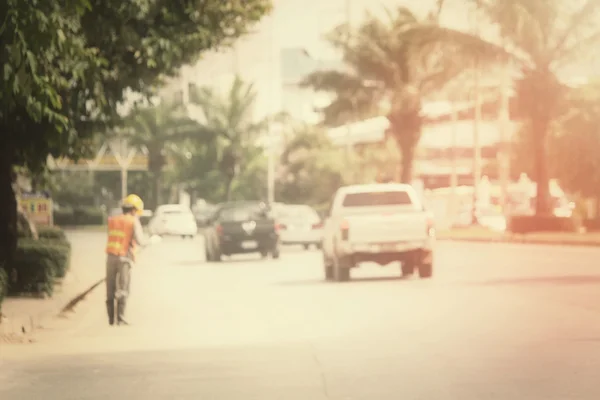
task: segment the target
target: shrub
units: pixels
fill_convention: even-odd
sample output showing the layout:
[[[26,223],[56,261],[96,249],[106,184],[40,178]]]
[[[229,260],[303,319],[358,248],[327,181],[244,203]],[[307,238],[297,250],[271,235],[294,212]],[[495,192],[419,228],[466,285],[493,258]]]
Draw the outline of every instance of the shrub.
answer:
[[[53,214],[54,220],[54,224],[60,226],[69,226],[92,225],[103,225],[105,222],[105,217],[104,213],[101,209],[93,208],[76,208],[74,209],[69,209],[55,210]]]
[[[1,266],[0,267],[0,312],[2,307],[1,307],[3,300],[7,293],[8,287],[8,276],[5,269]]]
[[[600,231],[600,218],[596,218],[592,219],[587,219],[583,221],[583,225],[588,232],[596,232]]]
[[[15,279],[10,285],[9,289],[11,293],[28,293],[52,295],[54,287],[54,281],[56,277],[64,276],[68,268],[70,257],[70,245],[68,246],[63,243],[47,242],[43,240],[37,240],[21,239],[18,244],[13,265]]]
[[[58,227],[38,227],[38,235],[39,239],[50,239],[62,241],[67,241],[66,235],[62,229]]]
[[[512,216],[509,221],[508,228],[509,232],[522,234],[534,232],[575,232],[578,228],[578,224],[576,218],[567,217],[545,216]]]

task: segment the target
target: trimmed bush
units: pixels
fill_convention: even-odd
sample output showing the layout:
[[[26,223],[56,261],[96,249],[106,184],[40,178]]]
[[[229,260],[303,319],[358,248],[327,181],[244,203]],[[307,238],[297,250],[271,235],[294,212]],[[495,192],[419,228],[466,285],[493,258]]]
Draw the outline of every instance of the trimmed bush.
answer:
[[[37,240],[21,239],[18,244],[14,262],[12,267],[15,273],[15,280],[11,282],[9,287],[10,293],[16,294],[21,293],[44,294],[51,296],[53,292],[55,278],[64,276],[69,266],[70,254],[70,245],[65,245],[64,242],[58,243],[55,239],[48,242],[44,240]]]
[[[105,216],[102,210],[95,208],[76,208],[71,210],[67,209],[59,210],[55,210],[53,214],[54,220],[54,224],[60,226],[70,226],[93,225],[103,225],[105,222]]]
[[[61,228],[57,227],[49,227],[45,226],[38,228],[38,235],[39,239],[47,239],[63,241],[68,241],[65,233]]]
[[[578,224],[576,219],[569,217],[543,216],[514,216],[509,219],[508,230],[513,233],[524,234],[534,232],[574,232],[578,230]]]
[[[2,308],[2,304],[3,300],[7,293],[8,289],[8,276],[5,269],[4,268],[0,266],[0,312]]]

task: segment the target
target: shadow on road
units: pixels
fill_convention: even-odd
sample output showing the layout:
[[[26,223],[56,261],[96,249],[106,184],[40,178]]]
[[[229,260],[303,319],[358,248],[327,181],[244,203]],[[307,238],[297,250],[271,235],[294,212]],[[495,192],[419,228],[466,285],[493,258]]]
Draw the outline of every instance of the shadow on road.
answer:
[[[500,279],[485,281],[476,283],[474,284],[486,286],[507,285],[521,285],[525,286],[530,285],[600,285],[600,275],[581,275],[579,276],[556,276],[536,277],[514,278]]]
[[[351,280],[346,282],[339,282],[327,281],[324,279],[296,280],[292,281],[285,281],[277,282],[276,285],[287,286],[300,286],[327,285],[341,285],[346,286],[354,284],[352,283],[379,282],[402,281],[407,281],[412,279],[410,277],[392,276],[379,276],[375,277],[361,277],[351,278]]]

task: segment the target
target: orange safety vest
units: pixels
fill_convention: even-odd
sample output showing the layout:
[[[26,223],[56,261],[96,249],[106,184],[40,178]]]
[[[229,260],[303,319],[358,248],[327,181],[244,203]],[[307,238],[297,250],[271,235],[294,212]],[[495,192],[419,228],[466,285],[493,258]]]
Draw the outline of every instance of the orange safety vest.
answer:
[[[108,241],[105,253],[124,257],[128,256],[135,260],[136,244],[133,237],[134,231],[135,217],[131,215],[120,215],[108,218]]]

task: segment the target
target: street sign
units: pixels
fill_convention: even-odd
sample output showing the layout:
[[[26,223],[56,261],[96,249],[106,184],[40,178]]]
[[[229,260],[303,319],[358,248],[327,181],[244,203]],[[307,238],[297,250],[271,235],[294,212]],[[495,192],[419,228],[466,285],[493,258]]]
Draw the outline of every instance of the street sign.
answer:
[[[33,222],[37,225],[42,225],[49,226],[53,225],[53,203],[50,197],[46,195],[38,193],[33,193],[31,194],[23,194],[19,196],[18,201],[20,206],[30,219]]]

